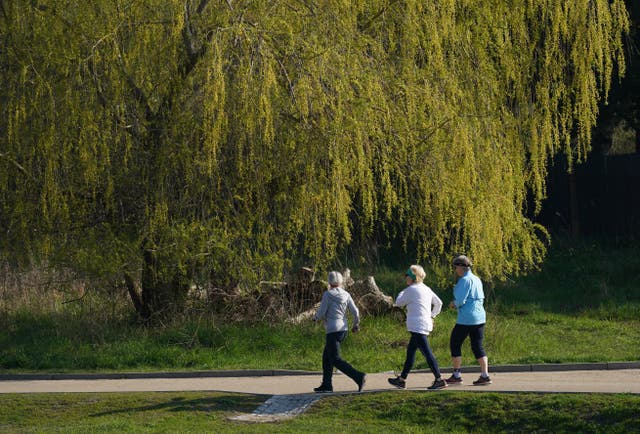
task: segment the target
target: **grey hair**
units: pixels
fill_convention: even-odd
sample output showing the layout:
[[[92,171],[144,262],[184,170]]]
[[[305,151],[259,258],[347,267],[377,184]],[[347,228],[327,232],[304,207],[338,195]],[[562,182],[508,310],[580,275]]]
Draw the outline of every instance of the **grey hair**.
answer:
[[[467,256],[463,255],[458,255],[460,256],[456,256],[451,263],[455,266],[460,266],[469,268],[473,265],[472,262]]]
[[[330,271],[328,275],[328,281],[331,286],[341,286],[343,283],[343,277],[341,273],[336,271]]]

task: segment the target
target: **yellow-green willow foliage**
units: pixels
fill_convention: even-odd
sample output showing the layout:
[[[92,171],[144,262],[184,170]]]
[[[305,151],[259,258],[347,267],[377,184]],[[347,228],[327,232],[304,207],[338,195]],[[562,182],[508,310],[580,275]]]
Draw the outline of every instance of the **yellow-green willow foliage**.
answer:
[[[417,247],[418,260],[441,269],[454,252],[471,254],[484,278],[495,279],[529,270],[543,258],[546,232],[525,216],[534,215],[544,197],[548,160],[561,151],[572,161],[586,158],[599,101],[606,97],[613,72],[624,73],[622,38],[629,24],[622,0],[321,0],[315,1],[11,0],[0,3],[0,129],[0,178],[2,245],[4,253],[22,251],[37,257],[58,254],[99,272],[138,265],[139,246],[155,249],[169,277],[178,269],[206,270],[210,278],[231,284],[275,277],[305,261],[326,267],[345,247],[366,245],[374,240]]]

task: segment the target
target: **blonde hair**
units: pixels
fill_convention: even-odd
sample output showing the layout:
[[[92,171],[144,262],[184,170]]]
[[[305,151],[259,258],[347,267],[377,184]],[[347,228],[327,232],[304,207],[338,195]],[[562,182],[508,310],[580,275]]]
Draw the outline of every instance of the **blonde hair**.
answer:
[[[423,282],[424,278],[426,277],[426,273],[421,265],[411,265],[410,269],[415,276],[415,281],[418,282]]]

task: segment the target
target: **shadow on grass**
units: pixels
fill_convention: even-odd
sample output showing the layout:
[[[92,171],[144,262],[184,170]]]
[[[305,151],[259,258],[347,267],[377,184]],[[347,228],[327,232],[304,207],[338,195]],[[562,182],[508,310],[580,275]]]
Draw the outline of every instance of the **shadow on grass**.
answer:
[[[107,411],[91,414],[90,417],[99,417],[123,414],[130,414],[157,411],[180,412],[203,412],[207,413],[216,412],[250,412],[262,404],[268,399],[268,395],[225,395],[208,398],[186,399],[182,397],[177,397],[165,402],[163,402],[135,407]]]

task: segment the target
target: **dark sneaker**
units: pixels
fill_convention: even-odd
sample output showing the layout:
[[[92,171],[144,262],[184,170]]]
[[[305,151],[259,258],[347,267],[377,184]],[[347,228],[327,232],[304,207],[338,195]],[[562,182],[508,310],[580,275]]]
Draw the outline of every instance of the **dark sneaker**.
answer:
[[[327,386],[323,385],[318,386],[320,387],[314,388],[314,392],[319,393],[329,393],[333,392],[333,391],[332,387]]]
[[[395,378],[389,378],[388,381],[390,384],[398,388],[402,389],[406,388],[406,381],[402,378],[399,376]]]
[[[491,379],[487,375],[487,377],[480,376],[477,380],[473,382],[473,385],[488,385],[492,383]]]
[[[363,374],[359,382],[357,382],[358,388],[358,392],[361,392],[366,382],[366,374]]]
[[[426,389],[431,390],[438,390],[443,389],[447,387],[447,384],[445,380],[443,379],[437,379],[439,380],[435,380],[431,386]]]
[[[454,375],[450,375],[452,376],[450,377],[445,380],[447,384],[452,385],[462,384],[463,382],[463,381],[462,377],[455,377]]]

